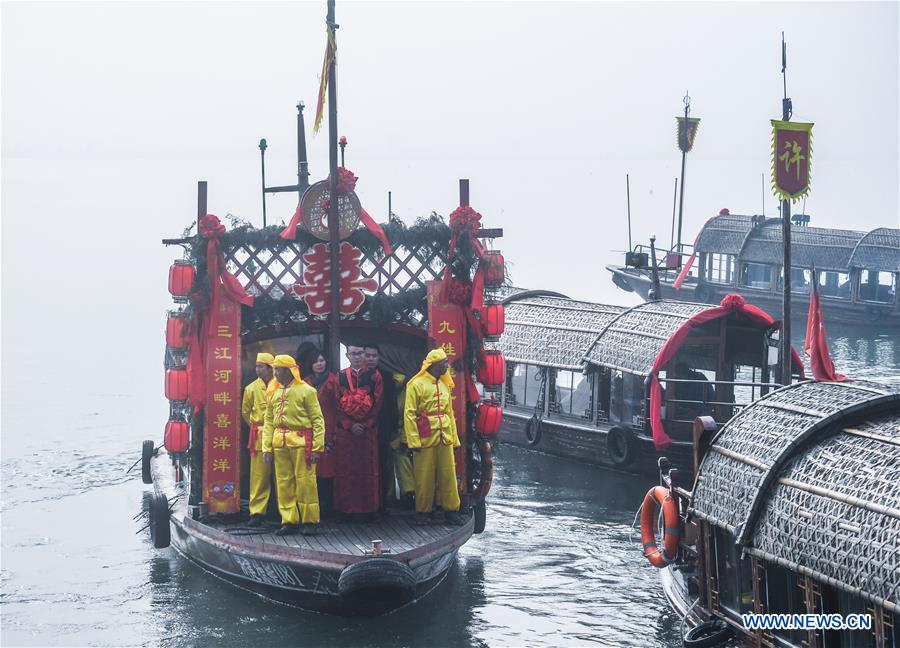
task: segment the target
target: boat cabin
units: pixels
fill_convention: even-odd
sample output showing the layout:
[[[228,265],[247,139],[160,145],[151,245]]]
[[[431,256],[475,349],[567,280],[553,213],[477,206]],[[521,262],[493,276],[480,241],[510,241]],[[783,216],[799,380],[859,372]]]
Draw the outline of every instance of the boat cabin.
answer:
[[[898,284],[900,280],[900,229],[883,227],[868,232],[807,226],[808,218],[796,220],[791,229],[791,290],[799,299],[808,294],[814,280],[823,299],[831,302],[827,310],[835,320],[856,323],[861,319],[872,323],[899,317]],[[773,308],[780,303],[783,283],[782,219],[733,214],[723,209],[720,214],[709,219],[698,234],[694,246],[683,245],[681,250],[657,253],[663,295],[715,304],[725,293],[738,292],[750,302]],[[626,268],[608,266],[615,282],[626,290],[638,289],[644,296],[651,281],[647,260],[636,267]],[[682,263],[691,253],[696,256],[680,290],[674,291],[672,285],[682,268]],[[644,246],[637,246],[636,252],[646,252]]]
[[[871,382],[858,381],[841,383],[805,382],[777,389],[745,408],[717,432],[697,421],[702,457],[691,491],[686,481],[664,463],[663,482],[670,487],[683,517],[677,560],[662,571],[665,595],[690,627],[716,619],[747,645],[773,647],[884,648],[900,646],[900,514],[896,487],[900,478],[900,394],[895,388]],[[869,615],[870,626],[844,630],[745,630],[741,615],[748,613]]]
[[[604,464],[631,471],[655,473],[658,449],[666,448],[687,471],[691,468],[693,446],[692,427],[695,416],[708,415],[723,424],[743,407],[775,387],[773,370],[777,359],[774,321],[756,308],[749,311],[739,296],[730,308],[667,300],[649,302],[630,308],[580,301],[523,291],[506,297],[506,328],[498,344],[507,361],[507,378],[502,395],[505,423],[503,441],[538,449],[548,453]]]

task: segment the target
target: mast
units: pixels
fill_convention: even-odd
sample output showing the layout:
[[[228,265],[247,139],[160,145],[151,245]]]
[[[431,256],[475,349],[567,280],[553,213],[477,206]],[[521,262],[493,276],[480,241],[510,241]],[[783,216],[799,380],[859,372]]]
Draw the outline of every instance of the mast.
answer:
[[[298,158],[298,183],[297,187],[298,195],[298,203],[302,198],[303,194],[309,186],[309,176],[306,144],[305,127],[303,115],[304,103],[298,100],[297,107],[297,136]]]
[[[327,85],[328,97],[328,127],[330,196],[328,217],[331,278],[331,300],[332,306],[329,318],[328,360],[333,370],[340,368],[340,313],[339,218],[337,185],[338,181],[338,148],[336,94],[336,30],[338,26],[335,21],[335,0],[327,0],[327,17],[328,37],[334,39],[334,51],[329,64]]]
[[[690,112],[690,97],[687,91],[684,100],[684,121],[682,125],[684,131],[680,139],[686,143],[682,148],[681,179],[681,186],[679,198],[677,233],[677,253],[682,253],[682,227],[684,190],[686,161],[687,146],[690,130],[690,126],[688,121],[688,117]]]
[[[791,215],[790,202],[786,200],[781,200],[781,209],[783,245],[782,318],[782,329],[780,337],[780,382],[784,385],[789,385],[791,381],[791,249]],[[786,78],[786,45],[784,39],[784,32],[782,32],[782,64],[783,84],[782,117],[783,121],[789,121],[792,115],[792,100],[787,97]]]

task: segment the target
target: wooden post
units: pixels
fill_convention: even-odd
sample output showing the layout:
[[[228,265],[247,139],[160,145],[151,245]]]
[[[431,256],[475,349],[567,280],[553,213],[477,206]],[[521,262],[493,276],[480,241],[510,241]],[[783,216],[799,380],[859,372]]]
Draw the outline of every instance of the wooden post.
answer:
[[[336,101],[336,56],[332,56],[328,72],[329,149],[329,171],[330,185],[329,189],[330,201],[328,218],[331,276],[331,296],[332,306],[329,318],[329,345],[328,359],[332,370],[338,370],[340,366],[340,303],[339,230],[340,226],[339,218],[337,186],[338,176],[337,114]],[[328,0],[327,24],[332,33],[336,44],[335,0]]]
[[[469,179],[459,179],[459,206],[470,206],[469,187]]]
[[[783,385],[790,385],[792,373],[791,342],[791,211],[789,201],[783,200],[781,204],[782,232],[783,239],[782,326],[779,343],[780,361],[780,378],[779,382]],[[782,33],[782,72],[784,80],[784,96],[782,101],[783,113],[782,117],[784,121],[789,121],[792,114],[792,102],[786,93],[786,47],[784,39],[784,33]]]

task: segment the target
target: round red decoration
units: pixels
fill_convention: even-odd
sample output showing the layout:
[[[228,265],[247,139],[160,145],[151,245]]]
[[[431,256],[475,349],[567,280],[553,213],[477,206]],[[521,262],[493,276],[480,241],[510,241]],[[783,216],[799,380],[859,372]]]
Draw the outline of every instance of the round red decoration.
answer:
[[[184,298],[189,294],[194,281],[195,273],[194,267],[188,261],[175,261],[169,270],[168,287],[170,293],[173,297]]]
[[[472,295],[472,285],[458,278],[454,277],[450,280],[447,298],[450,303],[462,306],[468,306],[471,301]]]
[[[483,436],[493,436],[499,432],[502,422],[502,408],[498,403],[492,402],[483,402],[479,405],[476,417],[475,424],[476,431]]]
[[[505,329],[505,308],[503,304],[487,305],[482,311],[481,318],[482,327],[485,335],[489,337],[496,337],[502,335]]]
[[[486,388],[498,388],[504,383],[506,371],[505,364],[505,359],[499,351],[485,351],[476,373],[477,380],[483,384]]]
[[[505,279],[505,263],[503,255],[499,252],[495,251],[490,251],[485,253],[481,260],[484,276],[484,283],[488,286],[494,286],[501,285]]]
[[[172,313],[168,317],[166,325],[166,346],[175,349],[181,349],[187,346],[186,331],[187,323],[187,319],[180,315]]]
[[[167,451],[174,454],[184,453],[188,450],[190,441],[190,431],[188,423],[182,420],[170,420],[166,423],[164,437],[164,444]]]
[[[186,369],[167,369],[165,376],[165,395],[167,399],[174,401],[185,401],[188,397],[188,374]]]
[[[340,399],[339,404],[342,411],[350,417],[354,419],[360,420],[366,417],[370,413],[372,406],[372,401],[371,396],[367,390],[361,388],[347,389]]]

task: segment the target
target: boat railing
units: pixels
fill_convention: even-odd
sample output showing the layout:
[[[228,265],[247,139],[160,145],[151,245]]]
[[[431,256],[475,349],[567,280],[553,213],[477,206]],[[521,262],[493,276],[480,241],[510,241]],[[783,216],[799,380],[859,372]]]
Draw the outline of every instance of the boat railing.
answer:
[[[662,248],[656,248],[657,270],[661,282],[666,283],[674,282],[686,261],[694,252],[693,245],[686,244],[676,246],[669,250]],[[652,274],[650,265],[651,253],[650,245],[637,244],[630,253],[626,254],[626,266],[632,268],[640,275],[650,278]],[[685,278],[685,283],[697,283],[697,274],[690,274]]]
[[[666,394],[662,402],[665,407],[664,421],[693,425],[696,416],[712,416],[718,424],[723,424],[746,406],[772,390],[781,387],[778,383],[695,379],[687,379],[660,377],[659,381],[665,390],[666,385],[695,385],[701,387],[694,398],[673,398]],[[731,400],[722,400],[715,395],[722,393],[721,386],[726,386],[733,396]]]

